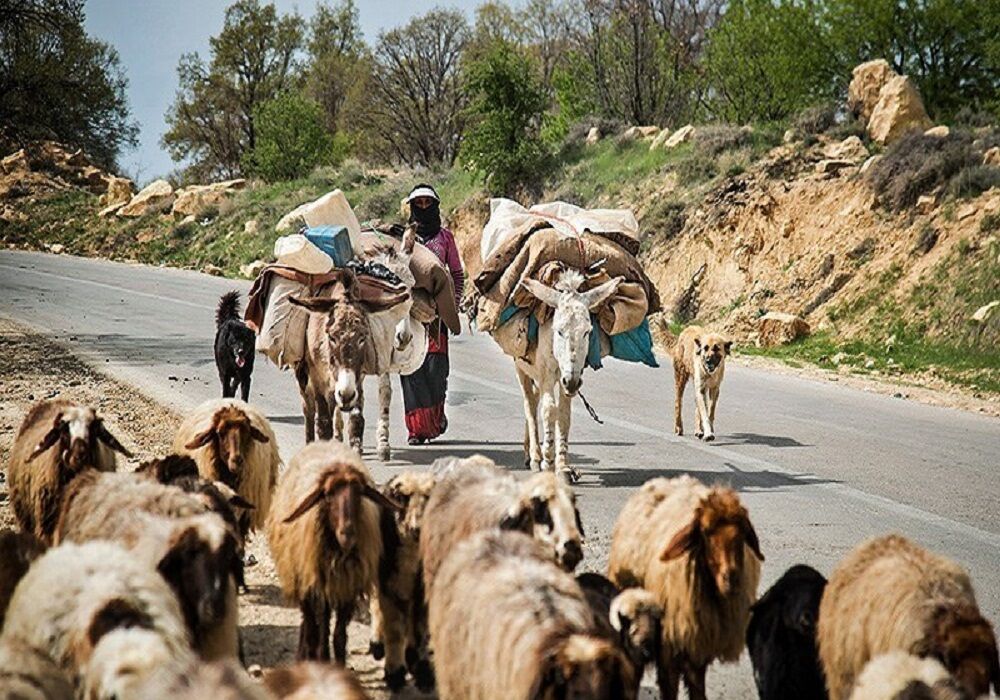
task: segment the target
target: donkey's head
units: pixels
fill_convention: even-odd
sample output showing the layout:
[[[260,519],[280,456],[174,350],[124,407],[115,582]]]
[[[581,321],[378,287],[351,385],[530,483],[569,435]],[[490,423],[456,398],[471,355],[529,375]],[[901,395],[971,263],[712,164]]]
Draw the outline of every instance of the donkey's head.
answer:
[[[341,284],[336,286],[330,296],[300,298],[290,297],[291,302],[312,312],[325,315],[325,340],[331,364],[330,370],[334,373],[334,392],[337,405],[341,410],[348,411],[355,409],[359,395],[359,385],[362,379],[371,334],[366,309],[357,298],[356,279],[352,273],[345,272]]]
[[[559,367],[560,379],[564,392],[569,396],[576,395],[582,384],[582,374],[588,353],[592,328],[590,313],[616,292],[624,278],[618,277],[584,292],[578,291],[585,280],[582,274],[574,270],[564,270],[553,288],[531,278],[522,280],[522,285],[539,300],[554,309],[552,321],[552,354]]]

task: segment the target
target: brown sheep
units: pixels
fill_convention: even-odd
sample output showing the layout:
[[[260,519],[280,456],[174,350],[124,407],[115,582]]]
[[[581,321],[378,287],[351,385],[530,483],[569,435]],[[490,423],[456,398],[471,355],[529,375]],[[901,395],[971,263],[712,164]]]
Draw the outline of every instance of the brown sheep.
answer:
[[[69,678],[43,653],[21,642],[9,640],[0,640],[0,698],[7,700],[74,700],[74,690]]]
[[[293,666],[275,668],[264,676],[264,685],[274,697],[280,700],[367,700],[368,696],[356,677],[348,670],[312,662],[301,662]]]
[[[85,470],[114,471],[116,467],[114,452],[132,456],[107,429],[92,408],[75,404],[67,400],[41,401],[32,407],[26,416],[12,445],[7,473],[11,502],[21,528],[34,534],[46,543],[50,543],[57,522],[63,491],[73,478]]]
[[[819,652],[831,700],[846,700],[856,679],[870,658],[881,653],[897,650],[938,659],[963,687],[973,696],[987,694],[991,685],[1000,691],[1000,666],[995,635],[991,625],[980,613],[968,573],[957,563],[929,552],[899,535],[889,535],[863,543],[842,560],[830,578],[821,600],[818,629]]]
[[[419,537],[427,502],[435,483],[435,476],[429,472],[407,471],[396,475],[385,484],[382,491],[403,509],[395,515],[400,544],[394,558],[385,562],[379,583],[380,595],[370,600],[372,637],[370,647],[372,655],[377,659],[386,658],[385,664],[387,684],[392,691],[404,685],[407,665],[419,689],[429,691],[433,686],[433,674],[426,654],[427,644],[426,615],[420,566]],[[388,609],[383,611],[379,603],[380,598],[388,600]]]
[[[302,660],[330,660],[330,618],[335,609],[336,621],[333,637],[333,657],[342,665],[346,660],[347,627],[358,601],[375,589],[387,539],[395,540],[396,534],[391,512],[399,507],[378,490],[357,453],[339,442],[313,442],[302,449],[292,460],[278,485],[273,508],[268,520],[267,535],[276,570],[286,596],[300,605],[302,619],[297,659]]]
[[[233,489],[247,502],[254,505],[254,512],[240,515],[240,531],[245,540],[248,532],[264,527],[281,464],[276,438],[266,417],[254,407],[235,399],[219,399],[203,403],[182,423],[175,436],[173,447],[175,453],[192,457],[197,464],[199,476],[210,481],[220,481]]]
[[[2,530],[0,534],[0,630],[2,630],[7,608],[14,591],[18,583],[25,574],[33,561],[43,554],[46,549],[45,544],[29,532],[16,532],[12,530]]]
[[[659,478],[648,481],[627,501],[614,527],[609,562],[609,578],[621,587],[642,586],[654,594],[664,610],[660,655],[657,667],[661,696],[675,700],[682,674],[691,700],[704,700],[706,667],[716,659],[735,663],[742,652],[750,609],[755,600],[763,558],[755,531],[734,490],[717,486],[710,489],[688,475],[671,479]]]
[[[476,533],[455,546],[441,566],[429,599],[429,619],[440,700],[522,700],[526,698],[588,698],[606,700],[635,697],[633,669],[625,655],[596,629],[591,608],[575,579],[555,564],[546,546],[522,533],[492,530]]]

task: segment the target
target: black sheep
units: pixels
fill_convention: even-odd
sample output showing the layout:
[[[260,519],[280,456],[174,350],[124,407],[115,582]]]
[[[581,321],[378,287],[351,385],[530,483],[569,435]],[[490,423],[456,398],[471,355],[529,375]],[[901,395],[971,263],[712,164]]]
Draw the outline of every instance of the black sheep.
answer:
[[[235,397],[237,386],[241,388],[241,399],[248,402],[254,361],[255,333],[240,320],[239,291],[232,291],[223,295],[218,304],[216,316],[215,359],[221,382],[224,398]]]
[[[817,570],[805,565],[796,565],[787,570],[777,582],[753,605],[746,638],[755,680],[761,700],[776,700],[788,698],[826,700],[827,696],[824,679],[817,652],[816,631],[820,603],[827,581]]]

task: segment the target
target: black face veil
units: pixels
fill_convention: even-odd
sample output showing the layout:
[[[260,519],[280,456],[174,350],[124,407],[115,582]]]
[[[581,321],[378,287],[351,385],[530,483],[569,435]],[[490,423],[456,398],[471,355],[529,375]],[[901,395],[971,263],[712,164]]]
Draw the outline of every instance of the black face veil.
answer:
[[[441,227],[440,206],[438,199],[434,196],[431,203],[428,207],[422,209],[411,203],[410,208],[410,222],[416,224],[416,232],[420,239],[427,240],[434,237],[439,231]],[[414,190],[425,188],[432,189],[425,185],[418,185]]]

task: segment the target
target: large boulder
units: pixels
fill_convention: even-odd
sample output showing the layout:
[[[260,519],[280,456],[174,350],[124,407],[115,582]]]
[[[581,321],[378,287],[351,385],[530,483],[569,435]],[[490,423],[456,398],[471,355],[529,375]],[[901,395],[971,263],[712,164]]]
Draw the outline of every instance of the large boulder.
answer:
[[[868,151],[859,137],[852,135],[842,141],[830,144],[823,149],[823,154],[827,159],[840,160],[847,160],[857,162],[861,162],[869,157]]]
[[[848,88],[847,106],[850,111],[867,122],[879,100],[880,93],[885,84],[893,77],[897,76],[885,59],[876,59],[856,66],[852,72],[852,79]]]
[[[660,131],[659,127],[655,126],[641,126],[637,127],[639,134],[642,138],[652,138],[656,136]]]
[[[987,166],[1000,166],[1000,147],[994,146],[986,151],[983,158],[983,164]]]
[[[127,217],[139,217],[144,215],[168,210],[175,200],[176,195],[170,183],[165,180],[161,179],[149,184],[138,193],[123,207],[117,211],[118,216]]]
[[[593,126],[589,131],[586,137],[585,143],[588,145],[593,145],[600,141],[602,137],[599,127]]]
[[[107,191],[99,197],[99,204],[104,207],[109,207],[116,204],[121,204],[128,203],[131,199],[133,195],[133,184],[130,179],[114,176],[110,176],[107,185]]]
[[[673,148],[694,138],[695,127],[689,124],[680,128],[671,135],[666,141],[664,145],[665,148]]]
[[[243,178],[204,185],[195,185],[177,190],[177,198],[173,204],[172,213],[181,217],[191,215],[198,216],[203,212],[211,208],[222,208],[235,192],[245,187],[246,182]]]
[[[663,148],[665,143],[669,139],[671,132],[668,128],[664,128],[658,133],[652,141],[650,147],[650,151],[652,151]]]
[[[23,148],[3,158],[0,162],[0,169],[5,173],[25,172],[31,170],[31,168],[27,152]]]
[[[792,314],[777,312],[768,312],[758,320],[758,344],[765,347],[770,347],[787,344],[810,333],[810,326],[804,319]]]
[[[908,76],[894,76],[886,83],[880,92],[878,101],[873,110],[867,126],[869,135],[872,140],[884,145],[890,144],[911,131],[925,131],[933,126],[918,92]]]

